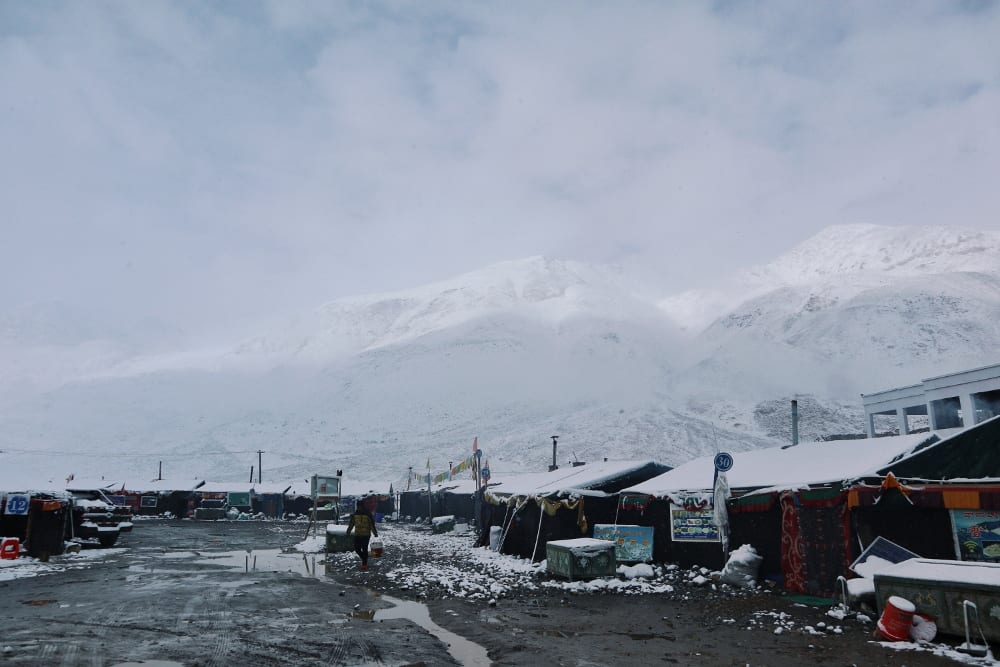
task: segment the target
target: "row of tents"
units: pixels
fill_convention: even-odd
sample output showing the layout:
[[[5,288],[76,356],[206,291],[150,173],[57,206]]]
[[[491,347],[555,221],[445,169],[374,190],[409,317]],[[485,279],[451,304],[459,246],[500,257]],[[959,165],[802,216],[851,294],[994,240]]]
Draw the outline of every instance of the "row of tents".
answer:
[[[416,517],[447,514],[479,520],[481,545],[488,545],[491,533],[500,536],[497,546],[502,552],[536,560],[545,559],[547,541],[593,536],[595,524],[652,528],[651,561],[721,568],[727,558],[723,538],[727,536],[729,551],[749,543],[763,556],[761,575],[792,591],[832,597],[838,576],[847,575],[850,564],[880,536],[927,558],[1000,562],[1000,416],[965,429],[867,439],[826,441],[732,453],[733,466],[726,474],[730,494],[724,505],[729,528],[720,527],[715,501],[715,455],[698,458],[671,470],[650,461],[606,462],[492,479],[477,500],[473,481],[446,482],[435,487],[429,504],[426,489],[402,492],[399,513]]]
[[[139,516],[161,516],[167,514],[180,518],[193,517],[205,501],[214,501],[243,514],[276,518],[292,515],[308,515],[314,507],[309,482],[215,482],[198,479],[185,480],[169,479],[126,481],[115,479],[87,479],[73,478],[62,483],[47,481],[37,481],[1,489],[39,494],[86,490],[101,490],[113,504],[131,508],[133,514]],[[339,507],[324,510],[320,518],[327,519],[350,512],[358,498],[378,498],[375,511],[387,513],[394,511],[391,483],[357,482],[343,479]]]
[[[349,510],[355,498],[377,496],[375,512],[417,518],[455,515],[476,524],[483,547],[493,538],[501,552],[535,560],[544,559],[548,541],[594,536],[595,526],[640,526],[650,535],[649,560],[720,568],[726,560],[725,536],[730,551],[749,543],[762,555],[761,574],[791,590],[816,595],[832,595],[837,578],[879,536],[928,558],[1000,562],[1000,416],[968,428],[879,438],[818,442],[749,451],[732,451],[733,466],[726,474],[730,494],[724,505],[728,527],[719,525],[720,507],[715,506],[714,456],[701,457],[672,469],[652,461],[601,461],[537,473],[496,475],[479,491],[473,479],[445,481],[430,489],[408,489],[393,496],[392,485],[343,480],[341,514]],[[73,480],[71,487],[101,489],[116,503],[132,507],[135,514],[189,516],[204,499],[221,499],[243,512],[274,517],[307,514],[313,506],[308,483],[214,483],[201,480],[129,483],[111,480]]]

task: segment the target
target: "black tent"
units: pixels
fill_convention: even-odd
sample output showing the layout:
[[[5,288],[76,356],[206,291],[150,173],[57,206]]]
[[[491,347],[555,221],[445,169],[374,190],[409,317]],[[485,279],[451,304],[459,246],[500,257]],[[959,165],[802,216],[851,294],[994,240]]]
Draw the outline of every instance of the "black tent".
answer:
[[[943,481],[957,478],[970,479],[1000,479],[1000,415],[961,431],[949,437],[922,447],[906,458],[892,463],[879,470],[880,476],[892,472],[898,479],[930,480]]]

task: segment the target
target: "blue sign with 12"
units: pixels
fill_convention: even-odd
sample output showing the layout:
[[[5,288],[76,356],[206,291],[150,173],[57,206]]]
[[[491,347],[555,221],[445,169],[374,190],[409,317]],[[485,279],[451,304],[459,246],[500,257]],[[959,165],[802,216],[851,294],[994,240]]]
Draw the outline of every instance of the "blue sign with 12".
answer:
[[[5,510],[5,515],[28,515],[30,496],[22,494],[12,494],[7,496]]]

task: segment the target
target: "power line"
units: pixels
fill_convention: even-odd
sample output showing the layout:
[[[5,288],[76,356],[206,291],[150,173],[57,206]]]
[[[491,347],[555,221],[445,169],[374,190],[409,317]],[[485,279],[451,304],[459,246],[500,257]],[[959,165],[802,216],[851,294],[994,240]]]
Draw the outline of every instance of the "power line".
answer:
[[[50,450],[33,450],[10,448],[0,449],[0,454],[14,453],[21,454],[29,454],[39,456],[105,456],[113,454],[115,458],[131,457],[136,458],[189,458],[193,455],[202,456],[226,456],[238,454],[255,454],[258,450],[210,451],[197,451],[177,454],[152,452],[146,453],[132,453],[78,450],[72,451]]]

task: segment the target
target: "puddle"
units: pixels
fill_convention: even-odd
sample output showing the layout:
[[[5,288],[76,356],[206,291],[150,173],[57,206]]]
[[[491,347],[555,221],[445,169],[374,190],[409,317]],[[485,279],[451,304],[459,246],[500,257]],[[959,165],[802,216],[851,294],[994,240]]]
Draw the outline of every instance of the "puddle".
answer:
[[[396,619],[402,619],[411,621],[425,629],[441,641],[445,643],[451,656],[462,665],[473,667],[487,667],[491,664],[486,651],[483,647],[468,640],[439,626],[431,620],[428,608],[422,603],[397,599],[383,594],[380,598],[396,606],[388,609],[380,609],[375,611],[373,620],[378,621]]]
[[[223,552],[216,554],[201,554],[198,560],[194,561],[199,564],[212,564],[240,568],[247,572],[288,572],[318,578],[325,575],[321,568],[317,574],[315,555],[311,557],[301,553],[282,553],[280,549],[271,550]]]
[[[491,664],[486,651],[483,647],[443,628],[432,621],[426,605],[382,595],[381,599],[393,604],[393,608],[368,611],[359,609],[352,612],[352,618],[376,621],[399,619],[408,620],[425,629],[446,645],[451,656],[461,664],[471,667],[487,667]],[[176,559],[202,564],[211,564],[242,569],[248,572],[289,572],[311,577],[326,578],[326,567],[317,568],[316,556],[299,553],[282,553],[280,549],[270,550],[220,552],[216,553],[178,552],[174,554]],[[121,663],[111,667],[184,667],[181,663],[165,661],[148,661],[140,663]],[[140,567],[146,570],[154,570],[151,566]]]

